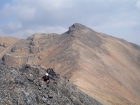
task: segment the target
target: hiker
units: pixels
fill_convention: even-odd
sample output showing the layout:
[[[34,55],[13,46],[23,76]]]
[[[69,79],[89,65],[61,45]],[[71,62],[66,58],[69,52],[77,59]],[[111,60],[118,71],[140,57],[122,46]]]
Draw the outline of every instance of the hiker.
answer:
[[[41,78],[38,79],[43,80],[48,84],[50,81],[49,74],[47,73]]]

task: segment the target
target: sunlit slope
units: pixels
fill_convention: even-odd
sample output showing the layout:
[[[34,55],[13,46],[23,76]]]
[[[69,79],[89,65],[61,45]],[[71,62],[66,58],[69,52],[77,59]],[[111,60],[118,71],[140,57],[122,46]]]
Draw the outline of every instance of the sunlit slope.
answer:
[[[125,105],[130,104],[134,104],[134,103],[138,105],[140,104],[140,68],[140,51],[135,48],[128,42],[121,39],[116,38],[100,33],[94,31],[80,24],[74,24],[74,25],[70,27],[69,31],[63,34],[52,42],[52,46],[39,54],[44,57],[43,58],[42,60],[37,62],[39,64],[48,67],[54,67],[57,73],[62,74],[60,75],[65,76],[68,78],[82,90],[102,102],[103,104],[107,105],[111,104],[112,105],[116,104]]]

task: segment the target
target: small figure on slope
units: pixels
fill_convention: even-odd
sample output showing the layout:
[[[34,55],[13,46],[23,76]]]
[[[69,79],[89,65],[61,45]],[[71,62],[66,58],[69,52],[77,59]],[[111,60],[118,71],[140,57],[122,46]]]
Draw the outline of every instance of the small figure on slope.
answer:
[[[39,78],[39,80],[43,80],[48,84],[50,81],[49,74],[47,73],[41,78]]]

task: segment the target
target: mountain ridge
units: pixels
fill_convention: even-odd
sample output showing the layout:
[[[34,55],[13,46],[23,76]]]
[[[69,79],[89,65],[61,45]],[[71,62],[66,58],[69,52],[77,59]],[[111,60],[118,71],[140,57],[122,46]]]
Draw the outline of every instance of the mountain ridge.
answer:
[[[85,26],[78,23],[76,23],[69,27],[68,31],[60,35],[48,34],[36,34],[36,37],[30,37],[21,45],[16,45],[15,50],[14,50],[8,54],[12,57],[12,61],[8,62],[10,58],[5,55],[4,60],[7,65],[13,65],[14,63],[14,55],[24,52],[24,53],[18,61],[21,63],[15,65],[17,66],[28,63],[42,66],[43,67],[51,67],[55,69],[55,72],[68,79],[83,91],[96,99],[100,102],[105,105],[112,105],[117,104],[121,105],[134,104],[139,105],[140,103],[139,98],[140,100],[140,88],[139,90],[140,85],[139,80],[140,82],[140,70],[139,72],[140,65],[139,60],[140,62],[140,53],[139,46],[130,43],[122,39],[106,35],[102,33],[97,32]]]

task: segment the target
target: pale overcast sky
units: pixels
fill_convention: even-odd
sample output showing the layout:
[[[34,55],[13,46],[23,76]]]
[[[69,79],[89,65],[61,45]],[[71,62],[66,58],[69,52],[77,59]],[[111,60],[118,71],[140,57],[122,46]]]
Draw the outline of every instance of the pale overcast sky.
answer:
[[[0,36],[12,36],[22,38],[26,38],[34,33],[62,33],[68,30],[68,27],[72,25],[74,23],[80,23],[85,25],[91,28],[96,31],[108,34],[112,36],[118,37],[137,44],[140,45],[140,0],[1,0],[0,5]]]

